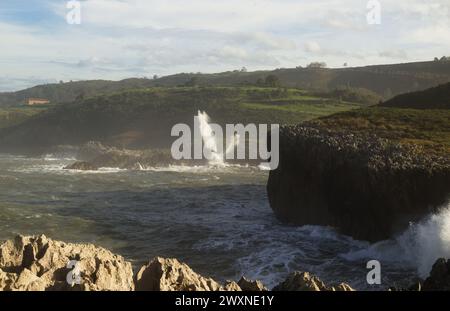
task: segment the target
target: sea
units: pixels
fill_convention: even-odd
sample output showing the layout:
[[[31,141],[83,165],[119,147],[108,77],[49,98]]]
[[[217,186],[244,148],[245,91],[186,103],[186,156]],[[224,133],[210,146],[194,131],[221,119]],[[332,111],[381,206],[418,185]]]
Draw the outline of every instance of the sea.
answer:
[[[345,282],[360,290],[384,290],[390,287],[406,287],[416,280],[427,276],[435,260],[440,257],[450,257],[450,211],[447,203],[438,214],[428,216],[418,223],[411,223],[409,228],[391,239],[373,244],[365,241],[358,241],[341,234],[332,227],[310,226],[297,227],[284,224],[276,219],[269,205],[266,188],[269,172],[256,167],[232,165],[224,166],[191,166],[143,167],[138,170],[124,170],[116,168],[101,169],[97,171],[67,171],[63,167],[74,162],[75,158],[58,158],[51,155],[33,158],[0,154],[0,240],[12,239],[16,234],[29,235],[44,234],[52,239],[81,243],[94,243],[121,255],[131,262],[136,269],[156,256],[174,257],[186,263],[197,272],[220,281],[237,280],[242,276],[262,281],[268,288],[272,288],[294,271],[307,271],[320,277],[324,282],[334,284]],[[367,275],[373,270],[366,263],[376,259],[380,264],[381,284],[369,284]]]

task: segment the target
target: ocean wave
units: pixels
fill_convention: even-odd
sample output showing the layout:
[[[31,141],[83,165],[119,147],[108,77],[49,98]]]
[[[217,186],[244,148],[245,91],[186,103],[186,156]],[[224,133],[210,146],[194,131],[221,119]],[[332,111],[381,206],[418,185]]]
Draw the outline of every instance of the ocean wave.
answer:
[[[369,243],[365,248],[342,255],[342,257],[348,260],[357,260],[365,258],[377,259],[381,262],[396,262],[413,267],[421,278],[427,277],[435,261],[440,258],[450,258],[450,202],[441,208],[437,213],[425,217],[422,221],[415,223],[411,223],[408,229],[395,238],[370,245]]]

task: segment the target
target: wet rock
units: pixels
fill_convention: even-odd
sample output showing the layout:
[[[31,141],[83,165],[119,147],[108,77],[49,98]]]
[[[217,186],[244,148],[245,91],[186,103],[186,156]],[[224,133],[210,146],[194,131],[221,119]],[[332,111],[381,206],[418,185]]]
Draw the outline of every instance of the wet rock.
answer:
[[[268,289],[264,286],[262,282],[257,280],[249,280],[242,276],[238,283],[239,287],[244,291],[267,291]]]
[[[168,259],[157,257],[139,270],[136,277],[136,290],[141,291],[211,291],[234,290],[240,290],[239,286],[235,282],[223,286],[217,282],[210,278],[203,277],[195,272],[187,265],[178,261],[177,259]]]
[[[95,165],[91,163],[82,161],[79,161],[65,167],[63,168],[66,170],[78,170],[89,171],[93,171],[98,170],[98,167]]]
[[[289,275],[287,279],[275,287],[272,291],[354,291],[348,284],[342,283],[336,287],[328,286],[317,277],[307,272],[299,272],[297,271]]]
[[[18,236],[13,240],[9,240],[0,245],[0,290],[93,290],[128,291],[134,289],[132,266],[120,256],[116,255],[105,249],[89,244],[72,244],[51,240],[42,235],[28,237]],[[77,260],[81,282],[72,287],[67,281],[68,273],[74,270],[66,268],[70,260]]]
[[[423,285],[422,290],[427,291],[450,291],[450,261],[443,258],[437,260],[433,266],[429,277],[424,281]]]

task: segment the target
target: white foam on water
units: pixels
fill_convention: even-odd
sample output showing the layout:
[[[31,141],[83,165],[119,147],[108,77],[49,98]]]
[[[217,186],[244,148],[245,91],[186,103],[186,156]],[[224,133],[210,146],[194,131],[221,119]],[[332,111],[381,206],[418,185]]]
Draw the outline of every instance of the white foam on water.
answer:
[[[24,167],[20,167],[13,170],[13,172],[28,173],[34,173],[38,172],[51,173],[67,175],[74,174],[106,174],[117,173],[127,171],[126,169],[116,168],[100,168],[97,170],[67,170],[63,168],[67,165],[58,163],[58,164],[33,165]]]
[[[42,159],[46,161],[76,161],[76,158],[74,157],[59,157],[53,154],[45,154]]]
[[[249,168],[249,165],[228,164],[224,163],[224,165],[206,165],[194,166],[176,165],[172,165],[161,167],[144,167],[141,171],[164,172],[176,172],[183,173],[187,172],[192,173],[200,173],[223,172],[231,172],[236,169],[245,168]]]
[[[418,223],[411,223],[409,228],[399,236],[393,239],[379,242],[371,245],[369,244],[365,248],[342,255],[342,257],[351,260],[356,260],[364,258],[369,258],[378,260],[381,262],[396,262],[413,267],[417,270],[418,275],[423,278],[427,277],[435,261],[440,258],[450,258],[450,204],[446,204],[436,213],[428,216]]]

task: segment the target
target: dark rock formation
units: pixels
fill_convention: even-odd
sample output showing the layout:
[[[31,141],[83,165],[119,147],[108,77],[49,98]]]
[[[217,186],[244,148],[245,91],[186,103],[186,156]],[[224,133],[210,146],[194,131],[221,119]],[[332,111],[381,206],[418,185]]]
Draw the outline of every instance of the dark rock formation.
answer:
[[[348,284],[342,283],[337,286],[328,286],[315,276],[310,274],[307,272],[299,272],[297,271],[289,275],[287,279],[275,287],[272,291],[355,291]]]
[[[72,151],[72,155],[76,157],[79,161],[68,166],[64,169],[90,170],[107,167],[125,169],[138,170],[149,167],[176,165],[198,165],[207,163],[203,160],[181,161],[177,161],[173,159],[170,150],[156,149],[137,150],[125,149],[121,149],[104,145],[98,142],[89,142],[79,147],[74,151],[75,147],[63,146],[54,149],[54,154],[67,154],[68,151]]]
[[[443,258],[437,260],[433,266],[429,277],[424,281],[423,285],[422,290],[427,291],[450,291],[450,261]]]
[[[298,225],[306,224],[332,226],[338,228],[341,232],[363,240],[376,241],[388,238],[398,231],[406,228],[410,221],[415,221],[444,204],[450,192],[450,157],[427,154],[422,152],[419,146],[400,146],[372,135],[357,135],[347,132],[332,132],[314,125],[304,126],[285,127],[280,130],[280,163],[278,169],[271,171],[267,187],[270,204],[276,215],[281,221]]]
[[[82,161],[78,161],[74,163],[63,168],[66,170],[82,170],[87,171],[98,170],[98,167],[91,163]]]
[[[259,291],[268,291],[268,290],[264,285],[263,283],[257,280],[248,280],[247,278],[243,277],[241,277],[241,278],[237,284],[238,284],[240,288],[244,291],[254,291],[252,292]]]

